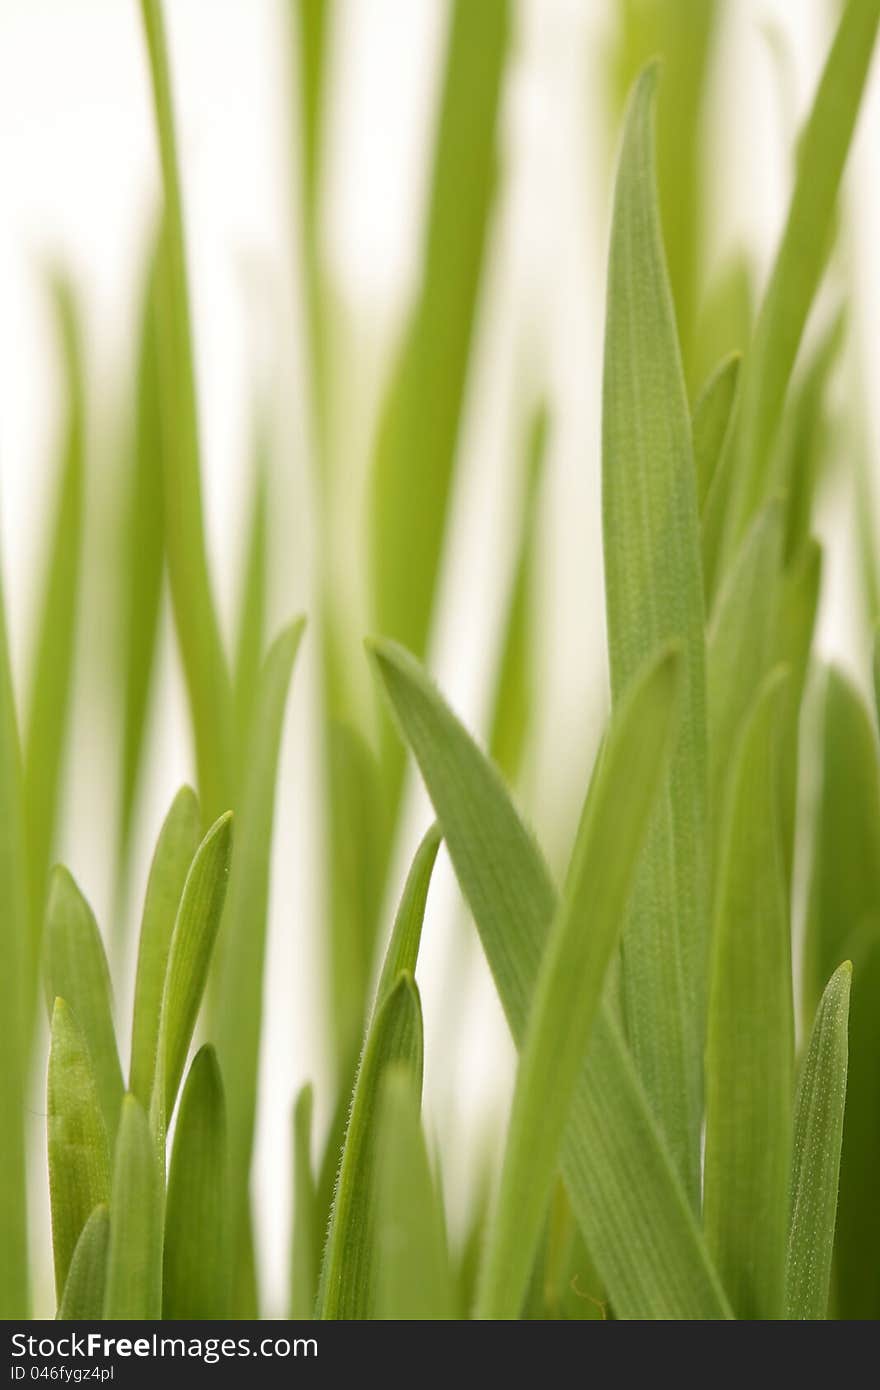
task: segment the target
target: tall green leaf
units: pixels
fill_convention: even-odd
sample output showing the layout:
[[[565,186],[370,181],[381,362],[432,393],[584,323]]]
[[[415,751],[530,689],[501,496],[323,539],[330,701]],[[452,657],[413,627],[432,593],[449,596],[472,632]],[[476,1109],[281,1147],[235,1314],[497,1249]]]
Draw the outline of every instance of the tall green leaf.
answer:
[[[680,640],[686,658],[681,730],[662,803],[642,858],[622,947],[622,994],[626,1030],[640,1076],[695,1208],[699,1193],[699,1139],[702,1114],[702,1059],[707,967],[707,752],[704,620],[696,494],[689,414],[661,238],[655,185],[652,122],[656,69],[648,69],[639,80],[631,100],[616,183],[609,261],[603,395],[602,498],[607,625],[613,705],[617,705],[642,663],[665,641]]]
[[[293,1113],[293,1217],[291,1233],[289,1317],[294,1320],[310,1320],[314,1314],[320,1266],[317,1196],[311,1157],[311,1143],[313,1100],[312,1086],[308,1083],[298,1092]]]
[[[115,1150],[110,1207],[110,1231],[103,1315],[105,1321],[157,1320],[161,1316],[162,1286],[163,1194],[158,1161],[147,1116],[138,1101],[130,1094],[124,1098]]]
[[[214,1049],[207,1045],[196,1054],[183,1089],[170,1164],[165,1219],[162,1301],[162,1317],[171,1320],[221,1319],[227,1316],[230,1269],[228,1242],[229,1216],[227,1193],[226,1113],[222,1080]]]
[[[56,1316],[62,1321],[99,1321],[103,1312],[109,1241],[109,1208],[103,1203],[94,1208],[81,1232],[74,1251],[63,1293]]]

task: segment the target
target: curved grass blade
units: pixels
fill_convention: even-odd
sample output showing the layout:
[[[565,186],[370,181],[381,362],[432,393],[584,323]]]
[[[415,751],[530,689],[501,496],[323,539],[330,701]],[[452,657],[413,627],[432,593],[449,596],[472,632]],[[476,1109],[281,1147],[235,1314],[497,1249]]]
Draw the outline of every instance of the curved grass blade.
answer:
[[[382,1320],[450,1320],[455,1318],[455,1292],[447,1248],[442,1207],[432,1176],[420,1118],[420,1092],[408,1067],[394,1068],[387,1071],[380,1096],[376,1198],[379,1254],[376,1317]]]
[[[149,875],[140,932],[133,1015],[129,1088],[147,1111],[150,1107],[157,1071],[160,1018],[170,944],[187,874],[199,845],[201,820],[197,798],[191,788],[185,786],[177,793],[160,831]]]
[[[791,1145],[794,1034],[790,932],[778,814],[778,778],[776,762],[782,694],[788,674],[777,669],[764,681],[745,724],[734,759],[727,802],[715,916],[707,1052],[707,1105],[704,1192],[704,1220],[708,1244],[738,1319],[773,1319],[783,1316],[788,1189]]]
[[[161,262],[160,333],[164,344],[162,394],[168,420],[167,447],[162,450],[165,537],[174,612],[191,709],[200,795],[209,822],[230,806],[232,790],[232,718],[230,682],[211,587],[205,540],[201,493],[199,428],[186,259],[184,222],[170,76],[161,0],[141,0],[141,12],[149,56],[165,205]]]
[[[697,484],[697,496],[699,511],[703,510],[731,418],[737,387],[742,358],[739,352],[731,352],[720,362],[703,388],[694,407],[692,426],[694,461]]]
[[[608,966],[618,942],[640,852],[666,769],[684,670],[680,652],[665,652],[634,685],[616,712],[603,747],[601,765],[588,793],[572,856],[568,879],[541,961],[521,1051],[494,1220],[491,1225],[478,1303],[479,1316],[490,1319],[515,1319],[519,1315],[549,1202],[571,1099],[587,1050]]]
[[[162,1185],[154,1143],[145,1111],[131,1094],[124,1097],[115,1151],[110,1208],[110,1230],[103,1320],[158,1320],[161,1315],[162,1291]]]
[[[320,1243],[316,1186],[311,1161],[311,1145],[313,1102],[313,1088],[308,1083],[298,1092],[293,1113],[293,1219],[291,1235],[290,1280],[290,1298],[289,1315],[292,1320],[311,1320],[314,1314],[320,1268]]]
[[[655,185],[652,122],[656,69],[651,67],[640,77],[631,99],[616,183],[609,260],[603,391],[602,500],[607,626],[613,706],[617,705],[639,669],[665,641],[680,640],[686,658],[681,727],[663,801],[642,856],[622,946],[621,984],[626,1031],[641,1079],[695,1209],[699,1199],[699,1160],[708,937],[707,735],[704,618],[697,507],[689,413],[661,238]]]
[[[53,1006],[47,1094],[49,1180],[56,1293],[59,1300],[66,1284],[72,1258],[81,1233],[95,1206],[108,1201],[110,1194],[110,1159],[107,1134],[88,1050],[71,1012],[63,1000],[58,999]]]
[[[562,1171],[577,1218],[619,1318],[724,1318],[730,1314],[691,1209],[611,1011],[603,1004],[596,1019],[590,1051],[576,1089],[563,1146]],[[556,907],[556,895],[541,853],[520,820],[498,775],[445,704],[416,661],[392,642],[374,642],[370,648],[402,731],[416,756],[460,884],[471,909],[515,1041],[521,1044],[546,935]]]
[[[788,1319],[824,1319],[827,1315],[837,1201],[839,1165],[847,1086],[848,1018],[852,966],[844,961],[831,978],[821,1000],[802,1067],[795,1110],[794,1148],[791,1180],[790,1223],[785,1296]]]
[[[94,1209],[83,1228],[73,1254],[63,1294],[56,1316],[59,1321],[99,1321],[103,1313],[109,1241],[109,1207],[103,1202]]]
[[[222,1319],[227,1316],[229,1284],[226,1119],[223,1086],[214,1048],[205,1045],[194,1058],[182,1094],[169,1172],[166,1206],[162,1296],[162,1318],[168,1320]]]
[[[56,998],[63,998],[73,1015],[88,1051],[108,1139],[111,1147],[115,1139],[124,1088],[113,1023],[110,975],[100,934],[92,911],[69,872],[58,865],[51,874],[46,918],[45,967],[47,1001],[51,1009]]]

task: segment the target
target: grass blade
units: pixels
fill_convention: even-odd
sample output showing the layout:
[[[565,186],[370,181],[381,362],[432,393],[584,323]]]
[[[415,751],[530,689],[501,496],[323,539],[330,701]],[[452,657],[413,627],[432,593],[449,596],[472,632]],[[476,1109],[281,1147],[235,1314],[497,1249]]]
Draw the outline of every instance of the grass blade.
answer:
[[[247,742],[258,692],[263,653],[265,649],[268,561],[268,496],[267,457],[268,453],[267,422],[259,418],[256,428],[252,492],[247,538],[239,589],[239,602],[233,673],[233,700],[237,763],[236,790],[239,795],[246,775]]]
[[[839,1164],[847,1083],[847,1028],[852,966],[845,961],[831,978],[821,1000],[802,1067],[795,1110],[794,1149],[791,1185],[791,1214],[786,1277],[786,1316],[791,1319],[824,1319],[827,1315],[837,1200]]]
[[[809,538],[816,496],[828,454],[827,384],[840,357],[846,329],[846,316],[841,310],[834,318],[815,348],[798,385],[782,430],[782,438],[774,466],[778,473],[780,489],[788,495],[788,510],[785,553],[787,561],[797,555]]]
[[[102,1203],[93,1210],[81,1232],[74,1251],[63,1293],[57,1312],[57,1319],[65,1321],[99,1321],[103,1313],[109,1241],[109,1210],[107,1205]]]
[[[115,1151],[110,1208],[110,1230],[103,1320],[159,1320],[161,1314],[162,1290],[162,1187],[153,1137],[144,1110],[131,1094],[124,1097]]]
[[[439,827],[433,825],[425,834],[416,851],[402,894],[391,937],[388,944],[376,993],[376,1008],[380,1005],[393,987],[401,972],[415,973],[429,888],[441,838]]]
[[[713,1318],[730,1316],[689,1203],[653,1117],[622,1038],[609,1010],[604,1005],[597,1016],[590,1052],[576,1090],[563,1147],[562,1171],[584,1238],[604,1280],[618,1317]],[[556,895],[542,856],[518,816],[498,775],[445,705],[416,661],[393,643],[373,643],[374,660],[405,737],[416,756],[460,884],[471,909],[515,1041],[521,1044],[546,935],[556,907]]]
[[[786,710],[782,720],[784,729],[779,756],[781,788],[781,822],[787,881],[791,882],[793,868],[798,782],[800,712],[805,688],[819,599],[822,565],[822,552],[817,542],[810,537],[799,555],[794,558],[783,577],[780,601],[778,660],[787,666],[791,674],[785,698]]]
[[[229,1282],[226,1119],[223,1085],[214,1049],[205,1045],[194,1058],[182,1094],[169,1172],[165,1225],[162,1302],[162,1317],[167,1320],[221,1319],[227,1316]]]
[[[744,1319],[771,1319],[783,1316],[788,1187],[791,1144],[794,1033],[789,919],[778,818],[778,779],[776,761],[781,700],[787,674],[777,669],[765,680],[743,729],[730,778],[715,915],[707,1052],[707,1107],[704,1193],[704,1219],[708,1243],[737,1317]]]
[[[571,1099],[585,1057],[607,969],[618,940],[640,852],[666,768],[683,674],[681,654],[666,652],[641,678],[618,708],[603,747],[600,766],[586,800],[566,886],[541,961],[520,1058],[495,1216],[490,1232],[478,1306],[484,1319],[515,1319],[519,1314],[549,1201]]]
[[[603,399],[602,482],[603,542],[612,701],[616,706],[639,669],[665,641],[680,640],[686,660],[681,728],[662,806],[643,854],[622,946],[622,993],[626,1030],[640,1076],[696,1210],[699,1197],[699,1154],[708,938],[707,751],[704,620],[696,494],[689,414],[661,239],[654,178],[652,121],[656,68],[640,77],[631,100],[616,183],[609,263]]]
[[[47,912],[45,969],[47,1001],[51,1010],[57,998],[63,998],[73,1015],[88,1051],[108,1139],[111,1146],[115,1140],[124,1088],[113,1023],[110,975],[100,934],[91,909],[67,870],[59,866],[53,870],[50,882]]]
[[[692,427],[694,462],[696,474],[698,507],[702,513],[730,422],[736,393],[741,363],[741,353],[732,352],[722,360],[704,386],[694,407]]]
[[[295,1102],[293,1116],[293,1144],[294,1162],[293,1185],[293,1217],[291,1241],[289,1317],[294,1320],[311,1320],[314,1315],[320,1268],[320,1239],[316,1188],[311,1159],[311,1145],[313,1102],[313,1087],[308,1083],[300,1090]]]

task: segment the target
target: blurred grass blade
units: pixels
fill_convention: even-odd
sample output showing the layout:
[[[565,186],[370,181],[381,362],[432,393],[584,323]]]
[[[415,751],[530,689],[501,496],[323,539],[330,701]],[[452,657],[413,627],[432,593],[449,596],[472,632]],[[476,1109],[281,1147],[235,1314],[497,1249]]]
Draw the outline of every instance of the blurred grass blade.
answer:
[[[619,702],[639,668],[665,642],[678,639],[684,647],[685,665],[681,727],[662,805],[643,853],[622,945],[622,995],[626,1031],[639,1074],[695,1209],[699,1199],[699,1163],[708,935],[707,753],[704,619],[697,508],[689,414],[661,238],[655,191],[652,117],[657,68],[649,68],[639,79],[631,99],[616,183],[609,261],[603,392],[602,499],[607,625],[613,705]]]
[[[62,1321],[100,1321],[103,1312],[109,1239],[109,1209],[105,1202],[94,1208],[82,1230],[74,1251],[63,1293],[56,1316]]]
[[[88,1052],[108,1139],[111,1146],[115,1140],[124,1088],[113,1022],[110,975],[100,934],[92,911],[67,870],[59,865],[51,874],[47,909],[45,973],[47,1000],[51,1012],[56,998],[63,998],[74,1017]]]
[[[741,355],[734,351],[723,359],[704,386],[694,406],[692,427],[694,460],[697,484],[698,509],[702,512],[731,418],[741,363]]]
[[[786,1316],[790,1319],[824,1319],[827,1315],[837,1203],[839,1165],[847,1086],[847,1029],[852,967],[845,961],[832,976],[820,1002],[801,1072],[795,1110],[794,1149],[791,1179],[790,1224],[786,1278]]]
[[[147,1111],[150,1107],[157,1071],[160,1016],[170,944],[187,874],[199,845],[200,833],[200,812],[197,799],[191,788],[185,786],[177,793],[160,831],[149,875],[140,932],[133,1015],[129,1088]]]
[[[96,1205],[109,1201],[110,1191],[110,1159],[107,1135],[88,1050],[71,1012],[63,1000],[57,999],[53,1007],[49,1061],[47,1105],[49,1182],[56,1295],[60,1301],[66,1282],[71,1261],[82,1230]]]
[[[787,882],[791,882],[794,857],[795,828],[799,779],[799,746],[800,716],[818,607],[822,566],[822,550],[813,538],[808,538],[800,554],[795,557],[783,576],[779,610],[777,659],[788,667],[791,673],[784,699],[785,709],[779,757],[781,788],[781,823]]]
[[[233,677],[233,697],[237,771],[236,778],[236,796],[240,795],[246,772],[247,742],[258,692],[263,653],[265,648],[268,564],[268,423],[261,417],[256,422],[252,490],[246,544],[240,581]]]
[[[320,1252],[316,1185],[312,1168],[311,1147],[313,1104],[313,1088],[308,1083],[298,1092],[293,1113],[293,1217],[291,1233],[289,1316],[292,1320],[311,1320],[314,1315],[320,1267]]]
[[[745,353],[751,336],[754,304],[753,275],[748,255],[743,248],[735,251],[711,280],[698,315],[694,359],[697,366],[692,378],[697,382],[705,380],[721,359],[735,352],[740,357]]]
[[[521,1052],[494,1219],[490,1229],[478,1304],[479,1316],[493,1320],[518,1318],[550,1199],[565,1125],[601,998],[607,967],[616,948],[641,849],[667,765],[683,676],[683,661],[680,652],[665,652],[634,685],[615,713],[603,748],[601,764],[587,797],[572,856],[568,880],[542,957]]]
[[[166,1124],[171,1118],[197,1016],[207,980],[208,970],[225,900],[232,846],[232,814],[228,812],[215,822],[198,848],[186,878],[170,945],[160,1016],[160,1049],[164,1051],[164,1112]]]
[[[191,709],[200,795],[208,823],[230,807],[232,791],[232,726],[231,689],[210,582],[202,511],[198,414],[189,301],[183,209],[168,58],[161,0],[141,0],[141,11],[148,48],[165,204],[161,258],[160,331],[163,350],[162,398],[169,422],[162,455],[165,536],[173,605]]]
[[[610,1010],[603,1005],[597,1017],[587,1063],[577,1085],[563,1147],[562,1171],[581,1228],[619,1318],[722,1318],[730,1315],[691,1208]],[[546,935],[556,907],[556,895],[541,853],[520,820],[499,777],[446,706],[418,664],[394,643],[376,642],[371,647],[381,678],[402,730],[417,759],[461,887],[470,906],[515,1041],[521,1044]]]
[[[162,1285],[163,1194],[154,1143],[145,1112],[136,1099],[129,1094],[124,1097],[115,1151],[110,1208],[110,1229],[103,1320],[157,1320],[161,1317]]]
[[[392,1065],[399,1062],[409,1068],[419,1095],[421,1090],[423,1058],[422,1017],[418,992],[410,973],[402,972],[378,1006],[367,1036],[354,1091],[322,1267],[317,1315],[324,1320],[370,1319],[376,1317],[376,1284],[377,1240],[375,1197],[379,1099],[383,1078]]]
[[[226,1185],[226,1119],[223,1086],[214,1048],[205,1045],[194,1058],[182,1093],[169,1172],[165,1225],[162,1301],[163,1320],[223,1319],[227,1316],[230,1266],[227,1241],[229,1212]]]
[[[776,669],[762,685],[735,751],[727,801],[715,915],[707,1051],[707,1101],[704,1194],[704,1220],[708,1242],[736,1316],[742,1319],[775,1319],[783,1315],[794,1047],[790,930],[778,817],[778,780],[776,760],[781,702],[787,673]]]
[[[72,698],[81,562],[86,439],[84,362],[81,324],[72,289],[62,277],[53,279],[52,290],[63,365],[66,401],[56,488],[55,512],[48,538],[41,603],[36,627],[34,657],[24,740],[24,785],[27,822],[28,896],[32,922],[30,969],[32,973],[27,998],[29,1012],[33,1009],[40,959],[48,874],[60,811],[65,753]]]
[[[826,396],[828,381],[839,359],[846,329],[846,317],[841,309],[835,316],[814,349],[795,392],[782,429],[777,459],[774,463],[780,488],[788,497],[785,556],[787,560],[797,555],[809,537],[817,491],[827,459],[829,427]]]
[[[455,1318],[455,1293],[447,1248],[442,1208],[432,1177],[420,1117],[420,1093],[408,1068],[392,1068],[387,1072],[380,1096],[377,1175],[377,1215],[379,1254],[376,1318],[383,1320],[450,1320]]]

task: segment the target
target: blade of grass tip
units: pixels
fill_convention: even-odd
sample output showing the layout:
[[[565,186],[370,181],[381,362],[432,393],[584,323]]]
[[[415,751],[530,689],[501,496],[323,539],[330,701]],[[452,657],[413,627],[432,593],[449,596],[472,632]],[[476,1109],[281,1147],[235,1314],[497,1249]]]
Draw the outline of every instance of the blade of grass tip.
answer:
[[[221,1319],[227,1317],[229,1281],[226,1120],[223,1084],[214,1049],[206,1044],[195,1056],[183,1089],[170,1164],[166,1205],[162,1297],[162,1317],[166,1320]]]
[[[786,1317],[793,1320],[824,1319],[827,1315],[837,1203],[839,1165],[847,1086],[848,1017],[852,967],[847,960],[833,974],[821,999],[801,1071],[795,1109],[794,1150],[791,1177],[790,1221],[785,1295]]]
[[[805,543],[800,554],[794,558],[783,575],[779,611],[777,660],[789,668],[791,675],[784,697],[783,731],[779,753],[781,792],[781,826],[786,868],[786,879],[790,884],[793,870],[798,783],[800,717],[818,608],[822,566],[822,551],[812,536]]]
[[[85,389],[82,332],[78,308],[70,285],[59,276],[51,283],[64,376],[66,400],[59,455],[54,514],[44,568],[24,740],[24,784],[27,833],[28,895],[32,919],[30,965],[33,972],[28,994],[28,1007],[33,1010],[39,970],[48,874],[60,808],[63,771],[73,683],[82,540],[85,451]]]
[[[57,999],[53,1007],[48,1073],[47,1108],[49,1181],[56,1294],[60,1301],[67,1279],[71,1261],[82,1230],[95,1206],[108,1201],[110,1194],[110,1156],[107,1134],[88,1050],[71,1012],[63,1000]]]
[[[50,1014],[56,998],[63,998],[73,1015],[88,1050],[109,1142],[112,1146],[115,1139],[124,1088],[113,1022],[110,975],[100,934],[92,911],[69,872],[60,865],[51,874],[46,917],[45,964],[46,996]]]
[[[237,762],[236,788],[239,795],[246,775],[245,764],[248,735],[258,691],[263,652],[265,648],[268,558],[268,464],[269,446],[267,421],[261,413],[255,424],[249,523],[239,585],[239,598],[233,676],[233,696]]]
[[[695,481],[689,415],[661,239],[654,176],[652,118],[657,69],[652,66],[639,79],[631,99],[616,182],[609,260],[603,394],[602,485],[603,541],[612,704],[617,705],[638,670],[665,641],[680,640],[686,659],[680,734],[669,770],[666,793],[643,853],[622,945],[621,983],[626,1032],[640,1076],[696,1210],[699,1197],[699,1157],[708,937],[707,735],[704,618]]]
[[[707,574],[707,593],[714,594],[723,567],[772,482],[771,453],[787,390],[806,320],[826,263],[835,220],[838,191],[866,81],[880,18],[880,0],[847,0],[799,146],[798,169],[786,224],[742,371],[736,414],[716,475],[723,542],[713,572]],[[707,517],[714,504],[710,493]]]
[[[110,1230],[103,1321],[158,1320],[161,1316],[162,1290],[163,1192],[154,1142],[146,1114],[136,1099],[130,1093],[124,1098],[115,1150],[110,1208]]]
[[[314,1315],[320,1267],[320,1254],[317,1193],[311,1158],[313,1091],[311,1084],[305,1084],[298,1093],[293,1111],[293,1218],[291,1231],[289,1317],[293,1320],[311,1320]]]
[[[81,1232],[74,1251],[63,1293],[56,1316],[59,1321],[99,1321],[103,1312],[109,1242],[109,1207],[103,1203],[94,1208]]]
[[[200,795],[209,822],[230,806],[232,786],[232,723],[231,688],[209,576],[201,495],[199,430],[186,257],[184,220],[169,64],[161,0],[141,0],[141,11],[148,52],[165,203],[161,271],[160,320],[163,372],[161,387],[169,426],[162,454],[165,536],[172,600],[191,709]]]
[[[191,788],[184,786],[177,793],[160,831],[149,875],[140,931],[133,1014],[129,1088],[145,1109],[149,1110],[157,1073],[160,1016],[170,944],[187,874],[199,845],[201,816],[197,798]]]
[[[409,1069],[394,1067],[387,1072],[380,1095],[376,1200],[379,1253],[376,1317],[381,1320],[452,1320],[455,1316],[455,1295],[447,1248],[443,1215],[431,1171],[420,1119],[420,1095]]]
[[[3,587],[0,575],[0,804],[4,808],[0,821],[0,958],[4,963],[0,973],[0,1017],[4,1022],[4,1060],[0,1072],[0,1114],[8,1117],[0,1157],[0,1248],[5,1252],[0,1268],[0,1320],[23,1319],[30,1313],[27,1226],[27,1170],[24,1114],[29,1072],[29,1043],[26,1002],[30,985],[30,933],[28,916],[25,826],[21,756],[7,636]]]
[[[171,1118],[207,979],[211,957],[224,906],[232,847],[232,813],[228,812],[216,821],[200,844],[186,878],[171,940],[161,1005],[159,1031],[159,1059],[164,1058],[164,1084],[163,1110],[166,1124]]]
[[[730,421],[735,397],[742,357],[740,353],[732,352],[721,361],[701,390],[694,407],[692,426],[694,461],[697,483],[698,509],[702,512]]]
[[[794,1035],[790,927],[779,829],[776,760],[782,692],[788,673],[777,669],[763,682],[735,752],[727,802],[715,916],[707,1052],[707,1100],[704,1187],[704,1221],[709,1246],[738,1319],[774,1319],[783,1316],[788,1184],[791,1144]]]
[[[619,1318],[724,1318],[730,1314],[693,1213],[610,1009],[603,1004],[596,1020],[590,1051],[575,1093],[563,1146],[562,1170],[577,1218]],[[417,662],[393,642],[372,642],[369,647],[404,736],[416,756],[462,891],[467,899],[515,1042],[521,1043],[542,952],[557,896],[541,853],[518,816],[498,774],[436,692]]]
[[[684,675],[681,651],[666,652],[639,678],[613,716],[597,779],[591,784],[575,843],[568,880],[542,957],[521,1050],[497,1201],[482,1272],[477,1316],[493,1320],[518,1318],[548,1207],[572,1095],[585,1058],[609,962],[617,946],[639,856],[665,774]]]
[[[527,438],[525,465],[526,477],[516,561],[496,680],[489,744],[490,755],[512,786],[516,783],[521,770],[532,719],[534,696],[534,641],[533,624],[534,576],[536,556],[539,503],[548,435],[548,410],[543,401],[531,417]]]
[[[229,1190],[233,1211],[231,1223],[232,1259],[236,1260],[243,1227],[249,1219],[249,1178],[257,1093],[270,875],[270,863],[278,762],[289,685],[305,622],[301,618],[284,629],[271,646],[261,670],[249,733],[235,844],[219,940],[217,988],[212,1021],[227,1100],[229,1148]]]

